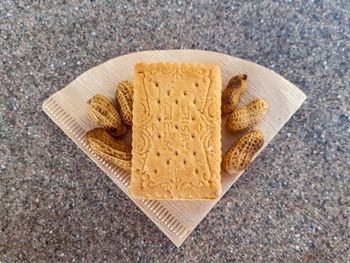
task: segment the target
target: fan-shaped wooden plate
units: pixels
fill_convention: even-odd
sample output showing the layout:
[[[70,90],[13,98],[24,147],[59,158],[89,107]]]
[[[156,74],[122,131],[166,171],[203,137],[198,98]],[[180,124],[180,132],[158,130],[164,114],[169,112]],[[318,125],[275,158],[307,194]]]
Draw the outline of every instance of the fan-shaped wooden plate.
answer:
[[[147,200],[134,200],[129,193],[130,174],[106,162],[91,152],[84,138],[85,133],[96,126],[88,115],[88,107],[87,100],[97,93],[101,93],[113,99],[117,82],[127,79],[133,80],[133,68],[136,62],[182,62],[205,63],[216,63],[221,66],[223,83],[224,88],[232,76],[239,73],[246,73],[248,77],[248,85],[247,92],[242,98],[240,103],[244,104],[255,98],[260,97],[267,101],[270,106],[267,116],[257,125],[265,134],[265,147],[288,120],[298,109],[306,97],[298,88],[274,72],[254,63],[230,56],[214,52],[195,50],[169,50],[165,51],[149,51],[133,53],[115,58],[89,70],[81,75],[67,86],[51,96],[44,102],[43,107],[44,112],[80,147],[135,203],[170,239],[176,246],[180,246],[193,230],[238,178],[242,173],[231,176],[222,172],[222,180],[223,192],[216,201],[169,201]],[[234,136],[222,130],[223,153],[227,150],[234,140]],[[130,140],[130,131],[129,135],[125,136],[125,140]]]

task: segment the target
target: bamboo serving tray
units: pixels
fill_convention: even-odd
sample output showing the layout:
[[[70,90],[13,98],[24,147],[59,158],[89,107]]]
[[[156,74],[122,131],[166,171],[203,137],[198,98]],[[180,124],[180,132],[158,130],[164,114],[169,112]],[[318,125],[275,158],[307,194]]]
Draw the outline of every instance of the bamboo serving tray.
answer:
[[[85,72],[68,85],[48,98],[43,104],[43,111],[89,156],[164,233],[176,246],[180,246],[200,222],[240,176],[243,172],[237,174],[233,176],[222,172],[222,192],[219,198],[213,201],[177,201],[137,200],[132,198],[129,193],[130,173],[119,169],[95,155],[88,147],[84,136],[87,131],[96,127],[95,123],[89,118],[87,101],[97,93],[103,94],[114,100],[116,84],[124,79],[133,80],[134,65],[138,62],[154,63],[159,62],[182,62],[205,63],[215,63],[220,65],[222,73],[223,87],[227,84],[231,77],[239,73],[246,73],[248,77],[248,86],[246,94],[241,98],[240,105],[245,104],[251,100],[259,97],[267,101],[269,105],[269,111],[262,121],[257,125],[263,132],[265,136],[265,144],[255,157],[261,152],[288,120],[297,110],[306,98],[305,94],[295,86],[273,71],[251,62],[223,54],[214,52],[197,50],[168,50],[164,51],[148,51],[133,53],[112,59]],[[223,153],[231,146],[237,135],[233,135],[222,129],[222,149]],[[130,141],[130,133],[123,139]]]

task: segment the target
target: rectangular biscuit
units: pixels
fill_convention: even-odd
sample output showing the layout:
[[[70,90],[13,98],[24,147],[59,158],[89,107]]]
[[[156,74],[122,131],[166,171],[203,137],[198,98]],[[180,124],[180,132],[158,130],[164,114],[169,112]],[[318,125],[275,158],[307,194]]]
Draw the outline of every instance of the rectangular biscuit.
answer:
[[[221,155],[221,74],[219,65],[207,64],[169,63],[146,64],[140,63],[135,66],[135,86],[133,99],[132,154],[132,169],[130,190],[133,197],[149,199],[215,199],[221,191],[220,171]]]

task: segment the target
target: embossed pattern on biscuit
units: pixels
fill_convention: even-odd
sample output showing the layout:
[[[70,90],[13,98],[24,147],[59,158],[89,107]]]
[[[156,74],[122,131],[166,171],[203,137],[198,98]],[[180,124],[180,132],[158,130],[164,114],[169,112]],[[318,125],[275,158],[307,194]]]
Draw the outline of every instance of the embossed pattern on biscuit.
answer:
[[[177,63],[159,63],[157,64],[136,64],[135,69],[135,83],[133,113],[133,150],[131,188],[132,195],[137,198],[168,199],[212,199],[217,197],[221,189],[220,177],[221,145],[220,139],[221,119],[220,103],[221,99],[221,81],[220,68],[216,65]]]

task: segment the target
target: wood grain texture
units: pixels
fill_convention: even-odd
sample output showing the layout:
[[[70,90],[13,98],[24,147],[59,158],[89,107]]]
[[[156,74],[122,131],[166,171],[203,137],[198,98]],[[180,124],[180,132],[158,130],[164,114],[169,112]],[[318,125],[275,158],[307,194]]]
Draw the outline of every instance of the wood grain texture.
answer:
[[[270,107],[266,117],[255,126],[262,130],[265,136],[265,144],[255,157],[258,155],[302,104],[306,97],[298,88],[274,72],[257,64],[237,58],[215,52],[195,50],[169,50],[167,51],[148,51],[133,53],[112,59],[85,72],[67,86],[49,97],[43,104],[43,110],[124,192],[132,199],[135,203],[169,238],[176,246],[180,246],[199,223],[239,177],[243,172],[231,175],[222,172],[222,192],[218,199],[211,201],[176,201],[136,200],[131,198],[129,191],[130,176],[129,172],[123,171],[92,153],[86,142],[84,135],[87,131],[97,126],[88,116],[88,100],[97,93],[103,94],[114,100],[115,87],[117,83],[125,79],[133,80],[134,65],[139,62],[153,63],[160,62],[182,62],[219,64],[221,68],[223,85],[224,88],[232,76],[239,73],[246,73],[248,77],[248,87],[246,93],[242,98],[238,106],[240,106],[258,97],[267,101]],[[222,129],[222,153],[226,152],[236,138],[224,129]],[[130,132],[124,138],[130,142]]]

